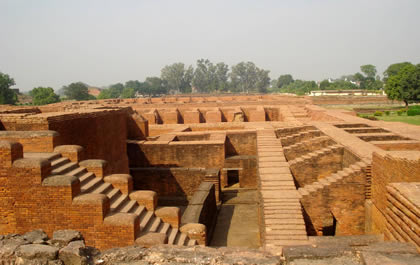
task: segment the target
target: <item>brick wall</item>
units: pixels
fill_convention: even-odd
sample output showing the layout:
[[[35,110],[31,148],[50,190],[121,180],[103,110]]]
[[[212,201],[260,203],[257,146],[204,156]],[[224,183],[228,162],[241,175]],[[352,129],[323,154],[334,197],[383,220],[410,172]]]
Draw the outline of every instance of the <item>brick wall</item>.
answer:
[[[131,168],[130,173],[133,178],[133,190],[152,190],[158,193],[159,198],[165,197],[179,197],[187,199],[193,195],[205,178],[207,169],[202,168]]]
[[[225,133],[227,137],[226,142],[226,156],[237,155],[256,155],[256,135],[255,131],[229,131]]]
[[[357,235],[364,234],[365,230],[365,193],[364,189],[365,181],[365,176],[364,171],[347,177],[339,181],[326,186],[323,188],[311,193],[307,196],[303,196],[301,200],[304,210],[305,222],[307,226],[308,235],[324,235],[323,228],[333,225],[333,218],[336,218],[336,224],[335,235]]]
[[[387,187],[390,183],[397,182],[419,182],[418,176],[420,176],[420,155],[418,152],[406,151],[388,151],[390,152],[376,153],[378,152],[373,153],[372,162],[372,202],[377,210],[376,214],[372,216],[372,225],[380,230],[380,234],[384,232],[385,216],[387,205]]]
[[[215,168],[222,168],[224,163],[225,153],[225,145],[224,141],[177,141],[168,143],[168,142],[149,141],[145,142],[143,141],[135,142],[131,141],[127,144],[128,148],[128,154],[130,163],[130,167],[148,167],[153,166],[162,167],[192,167]]]
[[[109,199],[104,195],[100,194],[80,195],[80,181],[76,177],[60,176],[48,177],[51,171],[51,165],[47,160],[25,159],[20,159],[16,155],[13,165],[0,165],[0,234],[15,233],[22,234],[37,229],[42,229],[51,237],[54,230],[65,229],[74,229],[82,232],[87,244],[102,249],[120,246],[127,246],[133,244],[139,228],[139,218],[130,214],[122,214],[117,221],[111,216],[107,216],[110,210]],[[0,147],[0,154],[3,158],[8,149],[3,143]],[[20,158],[22,155],[22,149],[20,149]]]
[[[59,134],[53,131],[0,131],[0,140],[6,140],[20,142],[23,146],[24,152],[53,152],[55,145],[57,147]]]

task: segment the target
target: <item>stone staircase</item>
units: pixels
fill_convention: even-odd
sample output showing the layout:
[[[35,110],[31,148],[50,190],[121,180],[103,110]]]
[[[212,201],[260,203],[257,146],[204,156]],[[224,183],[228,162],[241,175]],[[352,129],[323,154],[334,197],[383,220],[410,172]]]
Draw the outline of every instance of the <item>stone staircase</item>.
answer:
[[[290,245],[298,245],[307,244],[308,240],[302,211],[302,207],[299,200],[300,196],[295,187],[294,182],[279,139],[278,140],[273,129],[257,130],[258,169],[259,173],[259,190],[261,198],[261,211],[263,220],[262,237],[264,246],[268,248],[273,248]]]
[[[117,213],[130,213],[138,215],[140,219],[140,234],[137,235],[137,240],[149,233],[162,233],[167,235],[169,245],[188,246],[196,245],[197,244],[196,240],[189,239],[187,235],[179,231],[179,229],[173,227],[169,224],[164,222],[151,211],[147,210],[145,206],[137,204],[137,201],[131,200],[128,194],[124,194],[110,183],[105,182],[103,178],[97,177],[94,173],[90,172],[84,167],[75,162],[71,162],[68,158],[63,157],[60,153],[25,153],[24,158],[40,158],[50,160],[52,169],[51,176],[58,175],[64,175],[77,177],[80,182],[81,194],[104,194],[110,199],[110,215],[113,215]]]
[[[309,196],[314,192],[320,191],[326,187],[332,185],[330,184],[338,183],[350,177],[355,174],[360,174],[362,170],[365,170],[368,166],[366,163],[361,161],[354,164],[337,172],[332,174],[329,176],[311,184],[305,186],[298,189],[298,191],[302,197]]]

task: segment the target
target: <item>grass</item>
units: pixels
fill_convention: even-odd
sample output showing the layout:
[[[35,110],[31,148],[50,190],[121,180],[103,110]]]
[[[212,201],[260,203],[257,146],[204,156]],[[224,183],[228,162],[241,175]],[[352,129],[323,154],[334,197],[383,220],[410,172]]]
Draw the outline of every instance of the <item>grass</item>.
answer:
[[[392,122],[401,122],[416,125],[420,125],[420,115],[414,116],[408,116],[405,114],[399,116],[395,113],[392,113],[388,116],[379,116],[375,117],[378,118],[380,120]]]
[[[406,115],[408,114],[404,113],[400,116],[398,116],[396,112],[392,111],[388,116],[384,114],[381,116],[374,116],[372,112],[372,114],[362,114],[359,116],[363,118],[366,117],[374,117],[379,120],[390,122],[401,122],[416,125],[420,125],[420,115],[414,116],[408,116]]]

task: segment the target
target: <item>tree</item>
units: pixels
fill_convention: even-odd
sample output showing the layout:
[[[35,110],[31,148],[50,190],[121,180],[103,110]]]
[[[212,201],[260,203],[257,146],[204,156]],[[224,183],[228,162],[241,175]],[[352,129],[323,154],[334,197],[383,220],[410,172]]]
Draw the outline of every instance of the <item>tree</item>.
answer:
[[[280,88],[281,88],[288,85],[293,82],[294,82],[294,80],[292,76],[293,75],[287,74],[283,75],[280,75],[277,81],[277,87]]]
[[[121,98],[134,98],[135,96],[135,92],[133,88],[129,87],[125,87],[122,92],[121,94]]]
[[[385,90],[389,99],[396,100],[400,100],[404,102],[407,107],[409,102],[415,102],[420,100],[420,64],[415,66],[411,64],[409,64],[400,69],[397,74],[391,75],[387,80],[385,86]]]
[[[190,65],[187,69],[183,63],[173,63],[175,64],[165,66],[161,71],[161,79],[167,83],[168,89],[174,91],[178,93],[187,93],[191,92],[191,82],[193,78],[194,70]]]
[[[257,68],[257,76],[256,87],[259,93],[267,93],[270,83],[269,70],[266,70]]]
[[[281,90],[281,92],[286,93],[294,93],[299,95],[303,95],[308,93],[313,90],[317,90],[319,88],[318,87],[315,81],[310,81],[298,80],[293,81],[295,82],[288,84],[290,85],[284,86]]]
[[[401,62],[403,63],[398,63],[392,64],[385,70],[383,74],[384,76],[383,81],[386,82],[388,78],[392,76],[397,75],[399,71],[403,68],[408,65],[412,65],[412,63],[408,62]]]
[[[65,96],[69,99],[80,100],[87,100],[91,99],[91,98],[88,92],[88,86],[85,84],[81,82],[78,82],[74,83],[69,84],[71,85],[65,86],[63,88]]]
[[[17,101],[17,96],[15,92],[11,89],[9,88],[14,85],[15,85],[13,78],[10,78],[8,74],[4,74],[0,72],[0,104],[10,104],[14,105]]]
[[[167,94],[168,92],[167,86],[165,81],[158,77],[147,77],[144,83],[147,88],[148,94],[149,96],[154,95],[156,95]]]
[[[38,87],[33,89],[29,92],[30,96],[34,99],[32,101],[33,105],[44,105],[59,102],[60,100],[58,95],[54,92],[53,88],[49,87]]]
[[[329,81],[330,80],[326,80],[326,79],[320,82],[320,87],[319,85],[320,90],[328,90],[331,88],[329,88],[331,84]]]
[[[200,92],[203,93],[207,93],[212,92],[217,89],[216,68],[208,59],[198,59],[197,62],[192,81],[192,85]]]
[[[257,80],[257,68],[253,62],[241,62],[236,65],[232,66],[232,70],[230,74],[230,76],[232,83],[232,89],[235,91],[241,91],[244,93],[248,93],[253,90],[255,89]]]
[[[377,72],[376,67],[376,66],[369,64],[368,65],[364,65],[360,66],[361,71],[365,74],[367,78],[372,78],[374,79],[376,75]]]
[[[217,82],[217,90],[220,91],[226,91],[229,89],[228,74],[229,70],[229,66],[226,64],[222,62],[216,64],[216,69],[215,74]]]

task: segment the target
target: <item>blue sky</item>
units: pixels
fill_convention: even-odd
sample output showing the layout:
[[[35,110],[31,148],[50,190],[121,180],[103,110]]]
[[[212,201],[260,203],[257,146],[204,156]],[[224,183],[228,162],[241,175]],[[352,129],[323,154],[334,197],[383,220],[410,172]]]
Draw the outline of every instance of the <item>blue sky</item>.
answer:
[[[55,89],[75,81],[82,81],[95,86],[102,86],[134,79],[142,80],[148,76],[159,76],[161,67],[176,62],[182,62],[194,65],[198,58],[207,58],[216,63],[222,61],[230,65],[243,61],[253,61],[260,67],[271,71],[270,76],[275,79],[279,74],[290,73],[296,78],[314,80],[354,73],[364,64],[375,64],[381,74],[390,63],[405,61],[420,63],[420,15],[420,0],[297,0],[293,1],[277,0],[223,0],[204,1],[196,0],[136,0],[71,0],[0,0],[0,72],[10,74],[22,90],[29,90],[37,86],[51,86]]]

